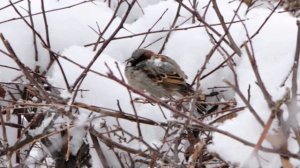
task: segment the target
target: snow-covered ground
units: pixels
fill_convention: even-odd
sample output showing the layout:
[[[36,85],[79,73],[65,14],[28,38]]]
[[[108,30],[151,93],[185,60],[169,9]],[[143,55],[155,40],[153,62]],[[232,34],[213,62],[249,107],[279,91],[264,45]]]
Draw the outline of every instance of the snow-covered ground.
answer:
[[[93,50],[94,45],[84,46],[96,42],[98,35],[94,30],[104,30],[113,15],[116,8],[116,2],[112,1],[112,6],[108,7],[107,2],[100,1],[89,2],[63,10],[54,11],[47,13],[47,17],[51,46],[51,50],[56,52],[84,66],[90,62],[95,54]],[[278,13],[279,9],[271,17],[260,31],[252,40],[258,68],[261,76],[274,101],[281,99],[285,93],[287,88],[291,88],[291,77],[289,77],[284,86],[280,86],[289,73],[293,64],[294,55],[296,47],[297,33],[296,19],[288,13]],[[199,69],[203,64],[213,45],[205,27],[199,27],[191,29],[176,31],[172,33],[163,53],[177,61],[189,78],[187,82],[191,82]],[[124,29],[118,31],[117,38],[147,32],[155,24],[151,31],[162,30],[168,30],[172,24],[179,4],[173,0],[160,1],[156,0],[139,0],[139,5],[135,5],[124,25]],[[46,69],[49,59],[48,53],[38,41],[39,60],[34,61],[34,50],[31,30],[21,19],[9,21],[6,20],[20,17],[11,6],[0,11],[0,31],[11,44],[22,62],[33,70],[36,65],[40,66],[42,71]],[[130,103],[130,99],[126,88],[111,80],[93,73],[89,72],[83,82],[80,89],[87,90],[80,93],[77,100],[89,104],[118,110],[117,99],[123,111],[134,114]],[[281,164],[279,154],[259,152],[258,156],[259,162],[251,155],[253,148],[245,145],[219,133],[214,133],[213,144],[207,148],[218,153],[224,160],[246,167],[256,167],[260,164],[264,167],[277,167]],[[270,111],[258,85],[246,52],[243,48],[241,57],[235,56],[236,72],[240,89],[244,95],[251,95],[250,103],[265,122],[270,115]],[[91,69],[103,74],[108,72],[105,62],[110,67],[116,76],[121,77],[115,65],[116,62],[123,72],[125,65],[124,61],[130,57],[132,52],[143,42],[144,35],[114,40],[110,43],[95,63]],[[246,108],[235,118],[218,125],[219,129],[225,130],[241,138],[256,144],[262,132],[263,128]],[[271,9],[261,8],[255,8],[246,13],[247,7],[243,4],[238,12],[239,17],[244,20],[245,25],[250,36],[256,32],[271,13]],[[201,81],[201,88],[207,93],[211,92],[208,88],[218,86],[226,86],[224,79],[233,82],[233,73],[227,66],[220,69]],[[135,104],[139,115],[157,121],[171,120],[171,113],[166,109],[167,119],[163,117],[158,107],[145,104]],[[239,4],[238,1],[223,0],[217,2],[221,12],[226,22],[230,22]],[[162,129],[147,126],[143,126],[144,138],[151,144],[159,145],[163,136]],[[77,66],[61,58],[60,60],[70,85],[76,80],[83,70]],[[51,83],[56,87],[67,89],[58,65],[54,65],[46,75]],[[238,46],[248,39],[245,29],[241,23],[234,23],[230,28],[230,33]],[[81,0],[46,0],[45,5],[45,10],[60,8],[81,2]],[[9,82],[17,77],[22,72],[0,66],[0,82]],[[186,21],[191,16],[190,12],[182,8],[177,23],[182,28],[199,25],[190,19]],[[209,72],[220,64],[225,59],[219,52],[215,52],[212,57],[204,72]],[[45,27],[42,14],[33,17],[35,29],[45,38]],[[140,47],[145,47],[155,41],[166,36],[168,32],[158,32],[149,35]],[[219,20],[211,6],[205,16],[205,21],[209,24],[218,24]],[[107,39],[115,30],[122,18],[117,17],[104,34],[103,38]],[[7,65],[18,68],[12,59],[0,52],[0,65]],[[135,123],[120,120],[122,125],[128,131],[136,135],[138,131]],[[246,106],[239,96],[233,93],[229,93],[224,97],[228,100],[235,98],[238,107]],[[296,154],[299,150],[299,146],[292,136],[288,142],[290,151]],[[27,0],[15,5],[24,16],[28,7]],[[160,40],[147,47],[157,53],[160,49],[164,40]],[[40,1],[32,1],[32,13],[41,12],[41,6]],[[199,13],[203,14],[208,1],[200,0],[198,7]],[[127,9],[123,4],[117,14],[122,17]],[[108,157],[109,162],[112,166],[119,167],[115,159]],[[8,4],[8,0],[0,0],[0,9]],[[221,26],[212,26],[222,34],[224,32]],[[295,167],[300,165],[299,159],[291,161]],[[71,96],[66,90],[61,92],[65,98]],[[226,44],[222,44],[226,51],[233,52]],[[288,117],[287,109],[283,108],[284,119]],[[129,146],[139,148],[138,144],[130,142]],[[263,146],[273,148],[268,142],[264,141]],[[100,166],[94,157],[94,167]],[[6,51],[1,41],[0,49]],[[87,119],[89,112],[81,116]],[[15,137],[11,137],[11,144],[15,141]],[[82,119],[79,125],[88,121]],[[111,151],[107,150],[105,154],[110,155]],[[112,120],[109,124],[113,125],[116,121]],[[220,38],[214,35],[217,40]],[[250,84],[250,93],[248,90]]]

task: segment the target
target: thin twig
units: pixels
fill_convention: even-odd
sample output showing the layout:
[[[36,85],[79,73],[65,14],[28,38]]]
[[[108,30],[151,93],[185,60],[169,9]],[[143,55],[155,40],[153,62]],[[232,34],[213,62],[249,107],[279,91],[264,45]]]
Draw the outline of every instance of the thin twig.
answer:
[[[109,167],[109,165],[105,156],[101,148],[100,143],[99,143],[97,138],[94,134],[90,134],[91,140],[92,138],[93,145],[98,156],[100,160],[103,167]]]
[[[40,85],[33,77],[28,70],[24,64],[20,61],[10,44],[4,37],[2,33],[0,33],[0,37],[4,45],[10,54],[10,58],[12,58],[22,71],[23,73],[26,77],[33,85],[37,87],[37,88],[40,92],[42,97],[48,102],[52,102],[52,101],[49,97],[49,95]]]
[[[228,38],[231,46],[234,51],[240,56],[242,55],[240,54],[242,54],[240,49],[237,45],[233,39],[233,37],[232,37],[230,32],[229,31],[229,27],[227,28],[225,23],[224,18],[218,7],[217,2],[216,0],[211,0],[213,5],[213,7],[220,21],[222,27],[224,31],[225,32],[226,32]],[[242,4],[242,0],[238,8],[239,9]],[[237,15],[235,14],[232,20],[234,20],[234,17]]]
[[[45,0],[41,0],[41,6],[43,19],[44,23],[44,27],[46,35],[46,45],[44,45],[48,47],[46,48],[51,48],[50,37],[49,32],[49,28],[47,19],[45,10],[44,1]],[[50,60],[46,69],[49,70],[52,65],[55,59],[54,60],[53,56],[49,50],[48,52]]]
[[[34,31],[32,31],[33,37],[34,50],[35,56],[35,61],[37,62],[39,60],[38,57],[38,51],[36,35]],[[28,4],[28,10],[30,21],[31,24],[33,29],[35,29],[34,27],[34,23],[31,11],[31,0],[27,0]]]
[[[130,98],[130,103],[133,110],[134,114],[136,118],[137,129],[138,131],[139,138],[142,138],[143,137],[141,128],[140,123],[138,116],[138,113],[135,106],[132,94],[128,88],[127,87],[128,94]],[[121,77],[122,81],[125,81],[120,69],[117,63],[116,62],[116,66],[118,70],[119,74]]]
[[[72,89],[77,88],[76,90],[80,87],[80,85],[83,81],[87,74],[87,73],[92,66],[104,50],[116,35],[122,28],[132,8],[136,1],[137,0],[133,0],[129,5],[125,14],[124,15],[124,16],[115,30],[111,35],[103,44],[101,47],[96,53],[92,61],[90,61],[90,62],[85,69],[79,76],[75,81],[73,84]],[[73,103],[77,95],[77,90],[75,91],[72,102],[73,100]]]
[[[117,13],[120,7],[123,2],[122,1],[118,3],[116,8],[110,20],[102,32],[100,32],[100,33],[97,40],[94,44],[95,44],[93,48],[93,51],[97,51],[96,50],[100,41],[103,37],[103,36],[111,25],[117,16]]]
[[[124,86],[130,88],[133,92],[138,94],[142,96],[155,103],[158,103],[162,106],[168,109],[177,115],[183,117],[183,118],[187,118],[192,122],[196,123],[200,127],[208,131],[214,131],[218,133],[222,134],[239,142],[247,146],[255,147],[257,145],[250,142],[232,134],[226,131],[222,130],[219,129],[213,126],[211,126],[200,121],[198,119],[188,115],[187,114],[182,112],[151,96],[149,96],[141,92],[126,84],[119,79],[114,76],[111,76],[111,74],[108,74],[111,79]],[[279,151],[281,150],[272,149],[260,146],[259,150],[267,152],[276,153],[277,153],[283,156],[291,157],[296,158],[300,158],[300,155],[296,154],[286,151]]]
[[[178,4],[177,11],[175,17],[171,26],[170,25],[170,30],[167,34],[161,48],[158,52],[158,54],[161,54],[163,51],[165,47],[165,46],[167,43],[169,39],[172,32],[171,30],[174,28],[175,28],[175,26],[179,17],[180,17],[181,4]]]
[[[118,37],[115,37],[111,40],[117,40],[122,39],[131,38],[139,36],[142,36],[148,34],[154,34],[168,32],[173,31],[171,32],[176,31],[181,31],[197,28],[201,27],[205,27],[205,25],[201,24],[193,26],[192,26],[180,28],[176,28],[167,30],[153,30],[149,32],[150,31],[135,34],[131,35],[122,36]],[[95,43],[89,43],[83,46],[88,47],[95,45]],[[215,26],[220,26],[220,24],[218,23],[214,24],[210,24],[210,26],[214,27]],[[241,21],[235,21],[233,22],[231,23],[238,23]],[[99,41],[99,43],[102,43],[106,40],[101,40],[103,41]],[[230,24],[231,22],[229,23],[226,22],[226,24]]]
[[[84,1],[68,6],[60,8],[50,10],[46,11],[45,12],[46,13],[54,12],[56,11],[63,10],[74,7],[81,5],[85,3],[89,3],[93,1],[89,0],[85,0],[87,1]],[[17,18],[7,19],[9,20],[0,21],[0,24],[12,21],[23,19],[23,17],[26,18],[26,17],[30,17],[30,15],[25,15],[26,16],[24,16]],[[21,1],[13,2],[13,4],[8,5],[5,7],[13,6],[19,2],[20,2],[24,0],[19,0]],[[42,14],[43,12],[36,12],[38,13],[31,14],[31,16],[34,16]]]
[[[168,10],[168,7],[160,16],[155,22],[148,30],[146,34],[145,32],[145,35],[138,47],[139,49],[141,47],[147,38],[150,32],[152,32],[152,30],[159,22],[163,17]],[[147,47],[142,47],[144,48],[148,47],[146,46]]]
[[[242,93],[239,88],[230,83],[229,81],[225,80],[224,82],[234,90],[246,105],[249,109],[250,111],[256,119],[260,124],[263,128],[265,125],[265,123],[264,122],[258,114],[250,103]]]

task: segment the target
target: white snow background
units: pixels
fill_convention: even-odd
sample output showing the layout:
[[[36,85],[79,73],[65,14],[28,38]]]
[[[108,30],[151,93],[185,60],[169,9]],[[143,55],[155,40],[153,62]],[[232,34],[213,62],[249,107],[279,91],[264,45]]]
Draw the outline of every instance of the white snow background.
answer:
[[[97,25],[103,30],[112,16],[115,8],[114,0],[110,9],[104,1],[95,1],[63,10],[47,13],[51,44],[51,49],[84,66],[88,64],[95,54],[92,50],[93,46],[85,47],[83,46],[95,42],[98,36],[90,27],[97,29]],[[288,74],[293,63],[297,32],[296,19],[287,13],[275,13],[253,40],[255,54],[259,70],[266,87],[274,100],[281,99],[287,88],[291,86],[290,78],[283,87],[279,86]],[[205,29],[199,28],[173,32],[167,44],[163,53],[177,61],[188,76],[188,81],[191,82],[197,71],[203,64],[206,56],[213,46]],[[157,21],[165,10],[165,14],[152,30],[169,29],[176,14],[178,4],[172,0],[161,1],[157,0],[139,0],[140,6],[135,5],[122,30],[116,35],[118,37],[147,32],[152,25]],[[39,61],[34,61],[34,51],[31,31],[21,19],[1,23],[6,20],[19,17],[13,9],[9,7],[0,11],[0,31],[9,41],[24,64],[32,69],[38,64],[44,71],[49,60],[47,51],[39,44]],[[133,114],[127,89],[115,82],[106,78],[89,72],[80,89],[88,90],[81,93],[77,100],[89,104],[118,110],[117,99],[123,110]],[[124,70],[124,61],[130,57],[132,52],[139,46],[144,36],[137,36],[132,38],[128,38],[112,41],[97,60],[92,69],[103,74],[108,71],[104,63],[108,65],[119,78],[120,76],[116,68],[115,63],[119,65],[122,71]],[[238,80],[242,92],[247,95],[248,86],[251,85],[251,104],[265,122],[270,112],[258,86],[247,55],[243,53],[242,57],[235,57]],[[253,149],[223,135],[215,133],[212,145],[209,146],[209,150],[217,152],[224,160],[246,167],[255,167],[259,165],[256,161],[249,163]],[[262,132],[262,128],[247,108],[235,118],[219,125],[218,127],[255,144]],[[239,16],[243,19],[247,19],[245,23],[250,35],[254,34],[271,12],[269,9],[259,8],[253,9],[245,16],[247,7],[242,4],[242,10],[239,10]],[[209,87],[220,86],[225,86],[224,79],[232,81],[234,74],[227,68],[222,68],[202,81],[201,86],[204,92],[209,92]],[[137,104],[137,110],[140,116],[157,121],[166,121],[156,106]],[[229,22],[232,18],[239,2],[229,2],[230,0],[217,1],[225,21]],[[151,144],[159,144],[163,135],[160,129],[147,126],[142,126],[145,139]],[[278,154],[259,152],[260,164],[264,167],[278,167],[281,161]],[[73,83],[82,71],[79,67],[63,59],[60,59],[69,82]],[[55,65],[47,75],[51,83],[58,88],[66,88],[59,67]],[[240,45],[247,39],[243,25],[239,24],[233,24],[230,30],[234,40]],[[46,0],[45,5],[46,10],[59,8],[80,2],[82,0]],[[0,82],[9,82],[22,72],[0,66]],[[224,60],[222,55],[215,52],[207,67],[206,72],[208,72],[217,66]],[[178,23],[183,23],[180,27],[196,26],[191,21],[183,22],[192,15],[183,8]],[[33,16],[35,28],[44,36],[45,32],[42,15]],[[205,20],[211,24],[220,23],[213,9],[207,11]],[[166,33],[156,33],[149,35],[142,47],[146,46],[157,39],[167,36]],[[121,120],[121,124],[128,131],[136,135],[137,131],[136,124]],[[0,52],[0,65],[8,65],[17,67],[11,59]],[[120,18],[116,18],[103,37],[107,39],[120,22]],[[236,94],[228,93],[226,99],[236,98],[238,108],[245,105]],[[40,1],[32,1],[32,13],[41,12]],[[295,140],[289,139],[289,150],[295,153],[299,150]],[[21,12],[26,15],[27,1],[24,1],[16,5]],[[147,48],[156,52],[160,49],[163,39]],[[77,122],[79,127],[87,123],[86,119],[88,114],[82,113],[82,119]],[[118,162],[112,157],[107,157],[112,167],[119,167]],[[202,13],[202,7],[207,5],[207,1],[200,0],[198,10]],[[102,164],[93,156],[93,166],[98,167]],[[7,0],[0,0],[0,8],[9,4]],[[117,15],[122,17],[126,8],[121,7]],[[144,148],[136,143],[125,144],[137,148]],[[293,166],[300,166],[300,161],[292,159]],[[15,142],[15,137],[9,137],[11,145]],[[269,143],[265,141],[262,146],[271,147]],[[220,26],[214,26],[218,31],[223,32]],[[4,44],[0,43],[0,49],[5,51]],[[106,150],[105,155],[111,156],[111,151]],[[171,117],[170,113],[166,110],[167,117]],[[71,96],[66,93],[62,93],[66,97]],[[101,120],[93,122],[98,125]],[[110,124],[112,125],[116,122],[112,120]]]

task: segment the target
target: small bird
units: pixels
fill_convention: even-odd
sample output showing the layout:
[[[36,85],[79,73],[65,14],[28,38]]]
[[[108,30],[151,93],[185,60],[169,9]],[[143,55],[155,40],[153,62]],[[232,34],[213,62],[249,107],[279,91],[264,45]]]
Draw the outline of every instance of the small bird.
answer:
[[[164,55],[158,54],[146,49],[138,49],[133,52],[131,57],[125,61],[128,63],[126,64],[125,75],[128,81],[129,85],[137,89],[145,91],[158,98],[169,98],[176,97],[183,98],[187,96],[193,96],[194,92],[190,86],[186,81],[187,77],[178,64],[172,59]],[[197,111],[203,113],[205,112],[205,108],[198,103],[196,103]]]

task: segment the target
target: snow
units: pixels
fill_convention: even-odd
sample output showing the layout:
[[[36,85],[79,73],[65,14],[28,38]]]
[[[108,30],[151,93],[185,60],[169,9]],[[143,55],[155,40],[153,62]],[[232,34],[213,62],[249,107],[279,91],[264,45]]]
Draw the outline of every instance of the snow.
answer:
[[[296,20],[287,15],[275,14],[267,23],[267,24],[253,40],[255,55],[257,62],[258,69],[268,91],[271,93],[273,100],[277,100],[282,99],[287,87],[292,87],[289,80],[283,88],[281,85],[284,79],[288,74],[293,63],[293,57],[296,41]],[[249,85],[251,86],[251,104],[265,122],[271,113],[264,98],[259,88],[256,83],[256,79],[254,75],[250,64],[247,55],[243,55],[241,60],[237,68],[237,73],[240,87],[244,95],[248,95],[247,92]],[[252,142],[256,143],[260,135],[258,132],[262,132],[262,128],[253,116],[248,110],[244,110],[238,117],[231,121],[226,122],[226,123],[218,128],[227,130],[236,135]],[[221,153],[229,160],[235,163],[243,163],[246,161],[251,165],[256,163],[255,159],[248,160],[254,148],[246,147],[240,143],[235,143],[233,140],[219,134],[214,137],[214,144],[211,149]],[[248,29],[250,30],[250,35],[257,30],[258,27],[265,19],[269,13],[266,11],[258,11],[259,15],[257,17],[253,17],[247,24]],[[280,162],[279,157],[274,154],[268,154],[260,152],[258,157],[262,157],[261,164],[265,167],[272,167]],[[299,147],[290,140],[289,142],[290,146],[289,149],[294,149],[296,152]],[[239,106],[245,105],[244,104],[238,95],[236,98]],[[286,30],[288,28],[290,33],[282,34],[282,30]],[[265,142],[263,145],[270,148],[270,144]],[[287,115],[287,109],[284,109],[283,115]]]
[[[47,13],[51,45],[52,50],[85,67],[90,63],[96,53],[93,49],[94,45],[85,48],[84,45],[96,42],[98,35],[91,28],[98,30],[97,24],[102,32],[111,18],[116,7],[116,1],[112,1],[112,6],[108,7],[105,1],[100,0],[92,3],[87,3],[64,10]],[[287,13],[275,13],[266,24],[252,40],[253,45],[259,71],[263,81],[274,101],[281,99],[291,85],[291,76],[283,86],[281,86],[289,72],[293,62],[296,45],[296,37],[297,31],[296,20]],[[203,65],[207,56],[214,46],[207,32],[203,26],[197,28],[172,32],[169,40],[162,54],[166,55],[177,61],[188,77],[188,82],[192,82],[197,72]],[[141,0],[134,8],[117,37],[129,36],[134,34],[147,32],[157,22],[151,31],[170,29],[177,11],[178,4],[172,0],[161,1],[155,0],[149,1]],[[110,109],[118,110],[118,101],[123,111],[134,115],[127,89],[114,81],[90,71],[83,81],[75,101]],[[159,51],[168,32],[151,33],[143,43],[144,36],[138,36],[112,41],[90,69],[105,76],[111,70],[118,77],[124,76],[124,62],[141,43],[142,48],[162,37],[163,39],[147,47],[155,52]],[[11,7],[0,11],[0,31],[11,44],[22,62],[32,69],[38,64],[44,71],[49,60],[48,51],[43,48],[39,39],[38,43],[39,60],[34,61],[34,51],[31,31],[22,20],[18,20],[1,23],[1,22],[18,16]],[[253,148],[245,145],[221,134],[214,133],[213,144],[207,148],[217,153],[225,160],[243,167],[252,166],[275,167],[281,164],[278,155],[259,151],[260,164],[252,154]],[[270,111],[260,89],[256,84],[257,80],[254,75],[246,52],[242,49],[242,56],[234,58],[237,64],[236,69],[239,86],[244,95],[248,95],[248,89],[251,85],[250,95],[250,103],[265,122],[270,115]],[[229,132],[252,143],[256,144],[263,129],[248,109],[238,113],[237,117],[219,125],[218,128]],[[71,143],[71,153],[75,154],[78,149],[82,139],[86,134],[86,126],[95,126],[99,131],[103,131],[99,126],[104,120],[95,118],[99,115],[94,115],[95,119],[90,123],[88,119],[89,111],[82,110],[80,116],[71,132],[76,134]],[[252,9],[245,17],[246,6],[242,5],[239,15],[242,19],[246,19],[245,24],[250,36],[255,33],[271,12],[269,9],[261,8]],[[210,93],[209,87],[220,86],[226,86],[224,79],[233,82],[234,77],[231,70],[227,67],[223,67],[201,81],[201,87],[205,93]],[[170,111],[163,109],[168,119],[164,118],[158,107],[149,104],[135,103],[138,115],[159,122],[166,122],[172,120]],[[68,92],[59,66],[55,64],[47,75],[49,82],[60,89],[62,97],[69,98],[75,96]],[[159,146],[164,135],[162,128],[142,124],[142,134],[149,144]],[[67,78],[68,83],[72,85],[83,71],[80,67],[61,57],[59,59]],[[218,5],[225,20],[229,22],[233,17],[239,2],[218,1]],[[230,32],[238,46],[247,40],[246,33],[241,22],[231,25]],[[22,73],[16,70],[0,67],[0,82],[9,82]],[[58,1],[45,1],[46,10],[56,9],[81,2],[81,0],[68,1],[64,0]],[[204,74],[208,73],[224,61],[223,55],[219,52],[215,52],[207,65]],[[45,38],[45,29],[42,15],[36,15],[34,19],[36,30]],[[138,136],[136,123],[120,119],[120,125],[133,134]],[[205,19],[210,24],[220,23],[212,7],[208,9]],[[7,65],[18,68],[11,58],[0,53],[0,65]],[[237,102],[237,107],[246,106],[239,96],[232,92],[225,95],[227,100],[234,98]],[[112,23],[103,37],[107,39],[114,31],[121,19],[117,18]],[[62,144],[59,136],[55,135],[50,138],[55,145],[49,151],[60,149]],[[182,7],[181,15],[176,23],[183,23],[192,15]],[[293,138],[288,138],[289,150],[295,153],[300,149]],[[40,1],[32,1],[32,7],[33,13],[40,12]],[[42,132],[44,127],[50,121],[50,117],[44,121],[44,126],[32,131],[32,135],[36,135]],[[133,140],[128,146],[137,149],[146,147]],[[27,8],[27,1],[16,4],[21,13],[27,14],[21,7]],[[177,28],[183,28],[198,25],[189,20]],[[201,14],[208,1],[200,1],[198,8]],[[117,13],[118,16],[123,16],[127,6],[123,4]],[[107,124],[112,127],[118,123],[112,118],[107,118]],[[118,166],[116,158],[112,157],[107,160],[114,166]],[[107,147],[103,147],[105,154],[112,156],[112,152]],[[300,165],[299,160],[291,159],[292,163],[295,167]],[[283,117],[288,118],[287,107],[283,107]],[[99,161],[93,157],[93,166],[96,167],[100,165]],[[211,26],[219,32],[224,32],[221,26]],[[270,142],[264,141],[262,146],[272,148]],[[9,2],[1,0],[0,8]],[[227,45],[222,43],[222,47],[232,52]],[[117,69],[116,63],[120,67],[121,75]],[[1,42],[0,49],[6,51]],[[154,63],[160,65],[160,61],[155,60]],[[166,12],[158,22],[158,20],[166,10]],[[221,37],[214,36],[218,41]],[[140,97],[134,94],[134,98]]]
[[[153,4],[157,4],[160,0],[140,0],[135,3],[132,10],[129,15],[126,21],[127,23],[131,23],[138,19],[140,17],[144,14],[144,8],[148,6]],[[126,3],[122,3],[120,6],[118,11],[117,12],[117,16],[121,16],[120,17],[124,16],[125,13],[127,9],[128,5]],[[119,1],[113,0],[111,0],[110,3],[111,8],[114,10],[115,10]],[[130,3],[133,2],[131,1],[133,0],[126,1]],[[106,1],[104,0],[98,0],[104,2]]]

